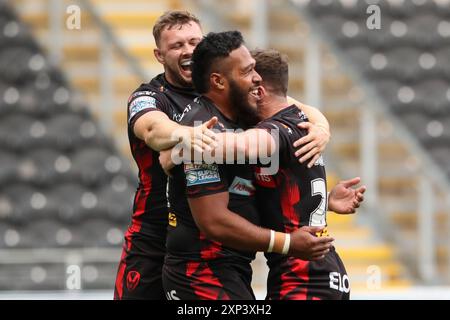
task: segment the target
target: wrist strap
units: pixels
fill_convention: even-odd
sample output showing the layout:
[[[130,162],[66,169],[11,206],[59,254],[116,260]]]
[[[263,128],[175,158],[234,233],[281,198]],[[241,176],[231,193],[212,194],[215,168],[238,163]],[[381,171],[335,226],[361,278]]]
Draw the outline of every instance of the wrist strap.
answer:
[[[286,255],[288,254],[290,246],[291,236],[291,235],[287,233],[286,235],[285,233],[285,240],[282,252],[281,253],[281,254]]]

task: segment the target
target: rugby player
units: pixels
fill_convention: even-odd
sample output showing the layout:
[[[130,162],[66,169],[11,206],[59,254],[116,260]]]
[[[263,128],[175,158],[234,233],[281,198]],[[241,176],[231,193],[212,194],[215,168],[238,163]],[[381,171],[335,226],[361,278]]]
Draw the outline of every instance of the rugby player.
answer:
[[[168,212],[166,191],[167,179],[158,161],[158,151],[169,148],[182,140],[195,150],[201,150],[214,143],[214,134],[207,129],[214,124],[214,119],[204,124],[200,130],[201,136],[195,136],[192,127],[182,127],[177,124],[191,108],[196,107],[194,101],[199,95],[193,88],[190,68],[192,52],[203,36],[200,22],[194,15],[184,11],[170,11],[160,17],[153,28],[153,34],[157,47],[154,52],[156,59],[164,66],[164,73],[157,76],[148,83],[142,85],[132,93],[128,102],[128,133],[131,151],[139,169],[139,185],[134,198],[132,221],[126,233],[115,285],[114,299],[165,299],[165,294],[162,288],[161,271],[166,250],[165,246],[167,230]],[[302,161],[312,160],[323,151],[329,139],[329,129],[327,120],[315,109],[305,105],[301,105],[302,110],[309,115],[317,126],[308,127],[310,134],[302,141],[307,143],[302,152]]]

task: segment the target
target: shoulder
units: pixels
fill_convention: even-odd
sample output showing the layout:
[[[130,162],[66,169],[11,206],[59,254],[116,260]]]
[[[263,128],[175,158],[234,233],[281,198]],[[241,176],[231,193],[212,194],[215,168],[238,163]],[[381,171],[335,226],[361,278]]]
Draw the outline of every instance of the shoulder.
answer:
[[[142,84],[135,90],[133,92],[130,96],[128,100],[128,105],[129,105],[134,101],[138,99],[142,101],[149,100],[156,100],[160,99],[164,97],[164,93],[160,91],[159,91],[158,87],[150,83],[145,83],[147,84]]]

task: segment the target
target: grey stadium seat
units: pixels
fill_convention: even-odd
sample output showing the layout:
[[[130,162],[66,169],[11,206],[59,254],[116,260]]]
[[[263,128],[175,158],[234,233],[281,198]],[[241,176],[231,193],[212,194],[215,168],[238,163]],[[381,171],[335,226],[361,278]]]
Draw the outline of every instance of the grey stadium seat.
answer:
[[[7,199],[11,204],[12,209],[10,215],[7,220],[18,225],[31,223],[44,217],[51,216],[54,209],[53,208],[50,201],[48,190],[42,189],[34,189],[31,185],[24,183],[15,183],[17,184],[10,185],[2,190],[3,197]]]
[[[7,185],[12,182],[16,180],[17,176],[17,169],[18,157],[13,153],[0,149],[0,186]]]
[[[104,185],[99,192],[99,207],[103,209],[104,212],[106,212],[108,218],[118,222],[128,222],[130,216],[129,214],[132,209],[133,201],[135,190],[130,184],[126,176],[119,175],[113,178],[110,184]]]
[[[83,247],[118,247],[122,244],[123,240],[123,234],[125,227],[122,225],[118,225],[108,220],[96,218],[92,218],[94,219],[87,220],[77,227],[75,232],[78,233],[80,238],[83,239]]]
[[[40,186],[47,187],[64,182],[73,180],[73,175],[71,170],[72,166],[72,163],[69,157],[57,150],[46,148],[32,150],[27,156],[27,159],[33,167],[34,174],[29,177],[28,181]]]
[[[51,202],[55,207],[57,212],[57,216],[59,220],[67,224],[79,224],[84,218],[95,214],[99,214],[98,202],[98,198],[95,193],[79,184],[70,183],[66,183],[55,187],[54,187],[50,193]]]

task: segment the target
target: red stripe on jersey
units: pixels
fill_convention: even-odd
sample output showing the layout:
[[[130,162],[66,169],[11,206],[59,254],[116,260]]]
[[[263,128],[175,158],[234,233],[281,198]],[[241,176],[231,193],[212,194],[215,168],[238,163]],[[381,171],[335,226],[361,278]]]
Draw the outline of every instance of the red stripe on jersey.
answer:
[[[194,291],[197,297],[202,300],[230,300],[229,296],[226,294],[220,281],[213,273],[207,264],[203,262],[188,262],[187,265],[186,274],[190,281],[190,284]]]
[[[118,272],[116,278],[115,288],[114,299],[119,300],[121,300],[123,295],[123,283],[125,271],[127,266],[126,263],[126,257],[130,251],[131,249],[132,244],[131,237],[132,233],[128,229],[125,235],[125,240],[119,266]]]
[[[280,177],[282,180],[281,186],[282,184],[283,189],[281,193],[281,203],[282,211],[284,218],[284,222],[285,232],[290,233],[299,228],[300,226],[300,217],[298,212],[296,212],[295,207],[300,201],[300,191],[298,185],[292,180],[292,176],[288,172],[284,170],[280,170]]]
[[[305,261],[300,259],[289,258],[287,262],[290,271],[282,274],[281,276],[281,280],[280,299],[291,300],[307,300],[307,289],[305,285],[307,285],[309,280],[309,261]]]
[[[141,228],[142,222],[140,218],[147,210],[147,201],[151,193],[152,189],[152,176],[148,174],[149,171],[153,164],[153,152],[143,152],[138,154],[136,161],[139,165],[139,177],[141,184],[140,188],[135,198],[135,210],[133,214],[133,222],[131,228],[131,232],[139,232]]]

